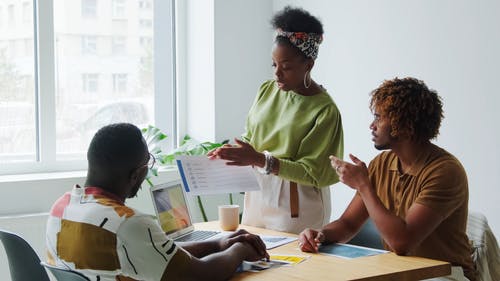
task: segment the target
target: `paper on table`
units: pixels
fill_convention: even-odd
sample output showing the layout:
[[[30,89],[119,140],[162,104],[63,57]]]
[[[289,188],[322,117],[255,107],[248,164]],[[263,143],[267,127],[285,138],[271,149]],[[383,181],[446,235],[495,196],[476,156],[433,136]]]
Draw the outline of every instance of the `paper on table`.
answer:
[[[389,252],[388,251],[370,248],[359,246],[347,244],[337,243],[322,245],[318,249],[320,253],[331,255],[344,258],[354,258],[366,256],[376,255]]]
[[[237,270],[237,272],[249,271],[250,272],[258,272],[272,268],[276,267],[285,266],[291,266],[300,263],[305,260],[311,256],[287,255],[271,255],[269,261],[260,260],[254,262],[244,261]]]
[[[270,255],[270,260],[273,261],[278,261],[292,265],[300,263],[309,258],[311,256],[295,255]]]
[[[297,240],[297,238],[293,237],[280,236],[266,235],[259,235],[259,236],[265,244],[267,250],[275,248],[279,246],[284,245]]]
[[[213,194],[238,192],[259,190],[259,186],[253,169],[249,166],[232,166],[226,165],[226,161],[218,159],[211,160],[204,156],[177,156],[176,161],[185,190],[193,195]]]

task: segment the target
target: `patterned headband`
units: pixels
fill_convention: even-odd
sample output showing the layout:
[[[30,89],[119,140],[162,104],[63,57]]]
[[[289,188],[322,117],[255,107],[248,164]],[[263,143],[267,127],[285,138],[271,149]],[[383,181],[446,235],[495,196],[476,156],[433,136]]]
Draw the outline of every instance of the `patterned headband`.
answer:
[[[315,33],[297,32],[292,32],[284,31],[278,28],[276,32],[276,37],[281,36],[287,38],[292,44],[300,49],[306,56],[315,60],[318,54],[319,46],[323,40],[323,35]]]

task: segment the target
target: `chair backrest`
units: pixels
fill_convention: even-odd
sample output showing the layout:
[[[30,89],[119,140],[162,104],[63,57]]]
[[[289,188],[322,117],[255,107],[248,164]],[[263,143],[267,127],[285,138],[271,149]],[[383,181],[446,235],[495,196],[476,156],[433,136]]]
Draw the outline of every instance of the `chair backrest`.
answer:
[[[89,281],[91,280],[82,274],[76,271],[59,267],[53,266],[43,262],[41,262],[41,266],[42,265],[50,271],[58,281]]]
[[[497,241],[489,225],[486,217],[482,213],[470,211],[469,210],[467,226],[467,235],[472,243],[473,251],[472,257],[475,264],[478,275],[477,278],[478,281],[483,281],[500,280],[500,249]]]
[[[40,264],[40,259],[32,247],[23,238],[16,234],[5,230],[0,230],[0,239],[4,246],[9,264],[10,272],[12,281],[33,281],[31,280],[49,281],[48,275],[44,268]]]
[[[384,249],[382,242],[382,239],[376,227],[371,218],[369,218],[362,227],[360,231],[347,243],[351,244],[366,247],[379,249]]]

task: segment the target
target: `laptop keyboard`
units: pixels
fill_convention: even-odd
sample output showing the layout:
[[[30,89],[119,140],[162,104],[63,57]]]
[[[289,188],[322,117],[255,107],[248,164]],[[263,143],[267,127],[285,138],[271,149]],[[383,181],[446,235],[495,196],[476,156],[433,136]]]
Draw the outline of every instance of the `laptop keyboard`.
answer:
[[[175,239],[175,241],[181,242],[194,241],[198,241],[205,240],[219,233],[220,232],[214,231],[207,231],[201,230],[197,230]]]

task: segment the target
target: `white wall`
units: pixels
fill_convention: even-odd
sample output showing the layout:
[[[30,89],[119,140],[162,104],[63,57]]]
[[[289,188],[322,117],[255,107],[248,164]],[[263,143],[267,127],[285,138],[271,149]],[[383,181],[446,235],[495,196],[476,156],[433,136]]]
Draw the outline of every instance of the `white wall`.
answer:
[[[220,141],[240,136],[244,129],[246,114],[254,98],[261,83],[266,79],[271,78],[270,40],[272,33],[269,22],[272,12],[272,2],[267,0],[238,1],[230,0],[189,0],[179,1],[179,5],[185,6],[185,15],[179,15],[179,51],[181,55],[180,62],[185,61],[186,69],[181,66],[180,79],[186,82],[185,86],[179,85],[179,93],[182,99],[187,99],[181,104],[186,110],[186,122],[180,124],[181,135],[186,133],[199,140]]]
[[[500,206],[497,202],[500,188],[500,137],[497,107],[500,102],[498,82],[500,59],[500,2],[492,0],[475,1],[459,0],[447,0],[395,1],[391,0],[319,1],[275,1],[273,9],[278,10],[286,4],[299,6],[322,18],[325,30],[325,40],[321,47],[313,77],[328,89],[342,112],[345,137],[345,152],[355,154],[367,162],[378,153],[372,145],[368,127],[371,117],[368,107],[369,93],[384,80],[396,77],[414,76],[425,81],[429,87],[435,89],[443,97],[445,116],[440,135],[436,142],[459,158],[468,173],[470,196],[470,209],[482,212],[486,215],[496,236],[500,237]],[[339,184],[333,190],[333,212],[336,217],[342,212],[353,194],[348,188]]]
[[[247,113],[260,85],[267,79],[271,79],[271,46],[269,42],[272,37],[272,31],[269,21],[272,14],[272,2],[268,0],[238,0],[216,0],[215,13],[215,67],[216,73],[215,77],[216,95],[215,109],[216,113],[215,134],[218,141],[229,138],[232,142],[233,137],[238,137],[243,133]]]

